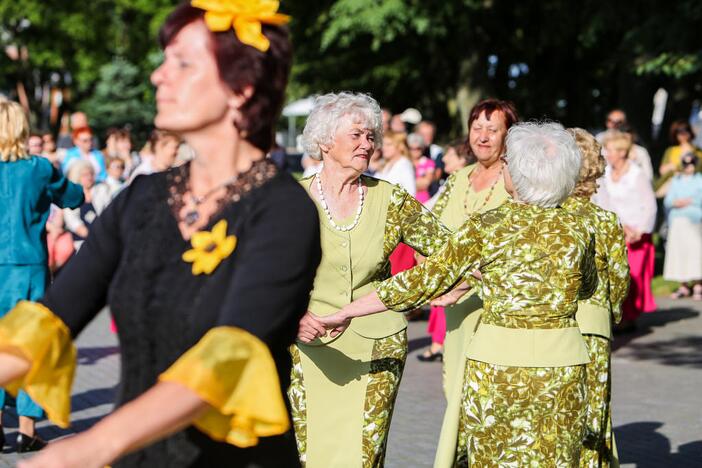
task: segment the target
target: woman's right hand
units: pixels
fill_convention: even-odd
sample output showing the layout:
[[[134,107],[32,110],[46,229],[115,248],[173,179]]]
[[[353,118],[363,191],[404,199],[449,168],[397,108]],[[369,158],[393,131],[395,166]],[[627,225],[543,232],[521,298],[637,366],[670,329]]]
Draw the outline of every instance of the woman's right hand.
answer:
[[[298,331],[297,338],[300,342],[307,343],[311,342],[318,338],[325,336],[327,332],[327,330],[323,324],[309,311],[307,312],[300,321]]]
[[[683,208],[689,205],[693,202],[693,200],[690,196],[686,198],[680,198],[673,201],[673,207],[678,208]]]

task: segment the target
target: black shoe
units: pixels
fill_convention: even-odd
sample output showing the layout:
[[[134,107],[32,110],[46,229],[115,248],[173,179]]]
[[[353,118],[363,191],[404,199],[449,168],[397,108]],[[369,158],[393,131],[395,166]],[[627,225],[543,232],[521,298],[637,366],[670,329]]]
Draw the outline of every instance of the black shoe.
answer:
[[[22,433],[18,433],[17,440],[17,453],[23,453],[37,451],[43,449],[47,444],[47,442],[43,440],[36,435],[32,437]]]
[[[3,452],[3,451],[5,444],[6,441],[4,431],[1,425],[0,428],[0,453]]]
[[[443,353],[441,352],[437,352],[435,353],[429,352],[429,354],[421,354],[417,356],[417,359],[423,362],[430,362],[437,361],[437,360],[441,362],[443,361]]]

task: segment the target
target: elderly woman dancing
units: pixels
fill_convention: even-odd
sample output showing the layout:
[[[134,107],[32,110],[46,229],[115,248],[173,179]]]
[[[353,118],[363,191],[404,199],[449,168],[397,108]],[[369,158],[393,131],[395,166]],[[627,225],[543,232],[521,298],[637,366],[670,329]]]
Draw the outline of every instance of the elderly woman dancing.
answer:
[[[615,214],[599,207],[589,200],[597,190],[597,180],[604,174],[605,162],[595,137],[584,130],[576,128],[568,130],[575,138],[581,153],[582,161],[579,180],[571,196],[563,204],[564,208],[580,218],[586,223],[589,232],[594,235],[596,250],[596,264],[598,280],[597,289],[591,298],[579,302],[576,317],[579,327],[584,336],[590,355],[590,362],[586,367],[588,393],[586,415],[586,432],[580,460],[580,467],[609,467],[613,457],[613,438],[610,409],[611,391],[611,357],[612,321],[618,322],[621,318],[621,306],[626,296],[629,283],[629,269],[624,232]]]
[[[316,101],[303,133],[303,139],[307,153],[323,162],[323,169],[315,176],[301,181],[318,205],[321,225],[322,260],[315,279],[308,312],[301,322],[298,337],[301,342],[291,348],[294,365],[289,393],[300,456],[307,468],[341,466],[382,466],[393,407],[407,352],[406,321],[403,315],[390,312],[356,320],[343,334],[319,339],[326,331],[316,317],[332,314],[355,299],[373,290],[373,281],[390,278],[389,256],[399,243],[403,242],[425,255],[433,254],[446,240],[448,232],[431,213],[403,188],[363,175],[376,146],[382,144],[381,110],[375,100],[364,94],[340,93],[321,96]]]
[[[458,230],[469,216],[491,210],[498,207],[508,200],[509,195],[505,189],[503,176],[504,164],[501,158],[505,152],[505,140],[508,129],[518,121],[517,112],[511,103],[495,99],[486,99],[476,104],[471,111],[468,122],[469,132],[467,141],[469,152],[477,161],[451,175],[446,181],[445,188],[433,209],[433,213],[451,230]],[[450,467],[465,450],[467,440],[462,436],[466,432],[459,429],[459,419],[465,362],[465,353],[479,319],[483,304],[476,287],[468,294],[464,295],[459,302],[447,308],[445,313],[446,333],[444,344],[444,389],[447,399],[447,408],[442,426],[440,443],[437,449],[435,464],[437,468]],[[434,306],[432,314],[443,314],[443,308]]]
[[[329,317],[319,319],[331,330],[332,336],[345,329],[354,319],[388,309],[399,311],[414,307],[450,290],[477,269],[481,272],[484,310],[468,349],[463,391],[462,428],[467,434],[467,454],[458,466],[572,466],[578,463],[583,436],[586,389],[585,365],[589,360],[586,346],[575,320],[577,301],[592,296],[596,282],[594,262],[594,240],[581,220],[559,207],[572,191],[578,176],[580,157],[575,141],[560,125],[527,123],[514,126],[508,132],[504,174],[505,186],[514,199],[492,211],[471,216],[442,249],[422,264],[377,285],[376,290]]]

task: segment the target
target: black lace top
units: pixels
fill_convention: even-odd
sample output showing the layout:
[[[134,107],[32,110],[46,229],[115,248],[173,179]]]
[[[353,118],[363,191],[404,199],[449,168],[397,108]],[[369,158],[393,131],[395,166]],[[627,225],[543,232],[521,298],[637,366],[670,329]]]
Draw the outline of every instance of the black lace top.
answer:
[[[75,337],[106,303],[111,307],[119,333],[122,367],[118,406],[134,399],[156,383],[158,377],[211,328],[223,325],[242,328],[256,336],[269,346],[277,366],[282,387],[287,389],[291,362],[287,350],[295,337],[299,320],[306,310],[313,281],[320,258],[319,225],[316,208],[303,189],[287,174],[270,172],[262,161],[241,178],[243,190],[235,190],[238,196],[229,200],[204,229],[210,230],[220,219],[227,219],[229,233],[238,236],[237,248],[209,275],[193,276],[190,265],[180,258],[191,244],[182,238],[172,210],[172,186],[179,169],[138,178],[116,198],[92,225],[90,236],[76,257],[69,262],[42,302],[66,323]],[[199,467],[236,466],[279,467],[298,466],[293,433],[262,439],[256,447],[245,449],[214,441],[192,427],[119,461],[115,466],[144,467]],[[265,179],[257,178],[262,171]]]

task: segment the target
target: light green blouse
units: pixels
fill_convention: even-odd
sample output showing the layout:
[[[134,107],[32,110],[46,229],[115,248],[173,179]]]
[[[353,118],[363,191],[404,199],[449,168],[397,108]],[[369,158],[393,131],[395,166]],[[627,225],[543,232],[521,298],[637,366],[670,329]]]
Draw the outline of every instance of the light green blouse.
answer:
[[[445,293],[476,269],[481,270],[484,308],[480,323],[468,350],[468,358],[500,365],[547,367],[582,364],[589,361],[587,351],[575,319],[578,300],[590,297],[598,284],[594,260],[594,240],[580,220],[561,208],[545,208],[509,201],[497,209],[470,217],[441,250],[414,269],[403,272],[377,285],[376,289],[380,298],[389,309],[400,311],[413,308]]]
[[[613,318],[616,323],[621,319],[621,305],[627,295],[629,283],[629,268],[624,233],[616,215],[597,206],[585,197],[571,197],[563,203],[562,207],[580,218],[586,225],[589,232],[595,237],[596,263],[598,279],[597,288],[591,298],[581,301],[576,316],[578,324],[583,334],[592,334],[611,339],[611,323]]]
[[[401,187],[371,177],[363,176],[362,180],[367,189],[364,206],[358,225],[349,231],[338,231],[330,223],[326,214],[318,203],[321,231],[322,259],[317,271],[308,309],[314,314],[323,316],[332,314],[345,305],[373,290],[372,282],[386,279],[391,276],[389,257],[399,243],[403,242],[428,257],[445,244],[450,233],[433,214]],[[354,320],[348,329],[368,338],[383,338],[403,330],[407,325],[404,315],[389,311]],[[314,177],[301,180],[302,184],[310,193]],[[312,343],[318,345],[334,340],[328,337]],[[339,224],[345,225],[353,221],[351,216],[348,220],[334,220]]]

